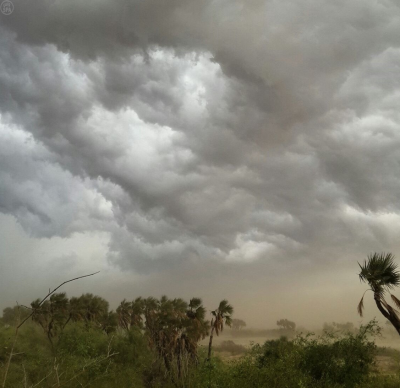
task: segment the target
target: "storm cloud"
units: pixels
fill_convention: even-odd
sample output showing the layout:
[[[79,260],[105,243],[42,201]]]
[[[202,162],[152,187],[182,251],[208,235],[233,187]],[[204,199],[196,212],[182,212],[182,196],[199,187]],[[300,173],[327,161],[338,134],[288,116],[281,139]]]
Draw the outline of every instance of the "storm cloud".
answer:
[[[15,0],[13,14],[0,16],[0,210],[4,223],[16,222],[23,228],[16,233],[41,242],[81,239],[79,244],[93,247],[93,235],[105,244],[99,266],[135,279],[140,285],[133,290],[157,294],[167,292],[196,293],[219,299],[233,295],[244,305],[247,298],[279,289],[276,278],[294,287],[299,281],[305,296],[317,295],[324,286],[312,286],[312,279],[330,278],[334,268],[341,268],[337,275],[356,283],[356,276],[346,277],[370,251],[397,251],[399,247],[400,194],[400,9],[395,1],[295,1],[95,0],[91,1]],[[79,254],[61,246],[45,263],[68,261],[65,271],[88,269],[85,249]],[[15,276],[21,256],[6,261],[7,250],[2,251],[2,276]],[[45,266],[50,280],[61,270]],[[40,257],[30,263],[41,267]],[[240,284],[241,293],[235,291],[234,283]],[[121,280],[121,292],[129,292]],[[348,283],[348,290],[359,290]]]

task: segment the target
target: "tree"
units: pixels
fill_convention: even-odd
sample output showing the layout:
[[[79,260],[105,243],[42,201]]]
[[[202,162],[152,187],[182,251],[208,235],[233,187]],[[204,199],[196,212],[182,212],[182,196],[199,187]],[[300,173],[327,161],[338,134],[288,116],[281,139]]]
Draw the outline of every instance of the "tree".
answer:
[[[128,331],[130,329],[131,325],[132,304],[133,303],[127,302],[125,298],[120,304],[116,310],[116,312],[118,316],[118,322],[119,326]]]
[[[390,293],[392,289],[400,284],[400,275],[397,264],[394,261],[394,255],[390,253],[375,253],[370,255],[369,255],[362,265],[358,263],[361,270],[359,274],[360,281],[367,283],[370,288],[365,291],[358,305],[357,310],[360,316],[362,316],[364,307],[363,302],[364,296],[367,291],[371,290],[374,295],[374,299],[377,306],[382,315],[391,323],[400,336],[400,320],[395,309],[390,305],[387,302],[385,298],[386,293],[389,293],[396,307],[400,309],[400,300]]]
[[[131,306],[132,310],[131,311],[131,327],[135,326],[141,329],[143,328],[143,323],[144,305],[144,301],[141,297],[137,297],[133,302],[132,300]]]
[[[142,325],[142,314],[144,315],[145,331],[149,339],[149,344],[156,352],[160,361],[172,380],[176,382],[187,375],[189,363],[198,364],[197,352],[198,342],[208,334],[207,325],[204,319],[205,311],[200,298],[191,298],[189,304],[180,298],[172,299],[162,296],[160,300],[153,298],[142,299],[138,297],[133,304],[134,308],[131,316],[134,317],[134,321],[137,326]]]
[[[106,313],[100,318],[99,322],[101,327],[101,330],[105,332],[107,335],[111,334],[115,332],[118,326],[118,320],[119,318],[117,313],[112,311]]]
[[[41,326],[49,341],[54,351],[55,350],[53,340],[54,337],[59,337],[69,320],[69,301],[65,293],[55,293],[50,296],[50,298],[41,304],[39,298],[31,303],[32,310],[32,320]]]
[[[77,298],[78,297],[71,297],[69,301],[69,315],[68,319],[65,324],[66,326],[69,322],[70,321],[75,322],[82,321],[85,313],[81,297]]]
[[[323,331],[328,332],[340,331],[343,332],[354,333],[356,330],[353,323],[352,322],[342,323],[332,322],[331,324],[328,323],[324,323],[323,327]]]
[[[239,330],[245,327],[246,327],[246,322],[244,320],[238,319],[233,319],[232,322],[232,329],[237,330]]]
[[[100,327],[101,325],[100,321],[102,316],[103,317],[108,314],[109,304],[106,300],[99,296],[87,293],[80,296],[79,299],[83,314],[83,319],[88,326],[91,323]]]
[[[282,319],[278,321],[277,320],[277,325],[282,329],[286,330],[295,331],[296,325],[295,323],[287,319]]]
[[[217,336],[222,332],[225,324],[231,326],[232,321],[233,307],[229,304],[227,300],[222,300],[219,305],[217,309],[211,312],[213,316],[211,323],[211,328],[209,344],[208,355],[207,360],[210,360],[212,347],[213,338],[214,330]]]
[[[198,342],[203,339],[208,335],[208,323],[205,319],[205,315],[206,311],[202,304],[202,300],[199,298],[192,298],[189,303],[188,307],[186,314],[188,318],[187,322],[185,326],[185,332],[184,334],[189,355],[196,364],[198,363],[198,358],[197,354]]]
[[[29,314],[29,312],[19,306],[16,306],[12,307],[8,307],[4,309],[3,310],[2,322],[7,325],[14,325],[17,323],[18,319],[21,320],[25,319]]]

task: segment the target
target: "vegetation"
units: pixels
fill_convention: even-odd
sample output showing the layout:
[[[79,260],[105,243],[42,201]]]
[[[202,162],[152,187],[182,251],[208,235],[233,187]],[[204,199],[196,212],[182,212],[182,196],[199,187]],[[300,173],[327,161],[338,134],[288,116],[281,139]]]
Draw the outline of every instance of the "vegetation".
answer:
[[[374,299],[377,306],[382,315],[391,323],[400,336],[400,319],[395,309],[389,304],[385,298],[386,293],[389,293],[396,307],[400,309],[400,300],[390,293],[391,289],[392,289],[400,284],[400,273],[397,265],[394,261],[394,256],[390,253],[387,254],[383,253],[380,254],[376,253],[368,256],[368,258],[363,264],[359,264],[361,270],[359,274],[360,281],[367,282],[370,288],[367,291],[371,290],[374,295]],[[357,308],[359,315],[363,316],[363,300],[366,290]]]
[[[222,343],[215,349],[219,352],[227,352],[231,354],[232,355],[244,354],[247,350],[245,346],[236,344],[234,341],[230,340],[225,340],[227,341],[222,341]]]
[[[241,319],[232,319],[231,328],[234,330],[240,330],[246,327],[247,326],[245,321]]]
[[[324,323],[323,327],[323,331],[328,332],[332,332],[337,331],[354,333],[357,330],[352,322],[342,323],[332,322],[331,324],[325,323]]]
[[[232,319],[233,307],[224,299],[211,314],[211,322],[206,319],[206,310],[200,298],[192,298],[188,302],[180,298],[137,298],[131,301],[124,299],[113,312],[105,299],[89,293],[70,298],[63,292],[55,293],[58,287],[44,298],[33,301],[29,307],[15,306],[4,309],[0,324],[0,378],[3,387],[44,388],[106,387],[165,388],[240,388],[244,387],[291,388],[392,388],[400,386],[400,351],[376,347],[374,340],[382,331],[375,320],[357,329],[351,322],[325,324],[321,335],[295,333],[296,324],[286,319],[277,320],[280,329],[271,332],[289,332],[291,337],[285,336],[246,348],[231,341],[224,341],[214,349],[215,355],[211,358],[214,334],[219,335],[225,326],[234,323],[235,330],[229,334],[247,332],[244,321]],[[400,278],[392,255],[373,254],[361,266],[360,279],[368,283],[374,294],[375,302],[392,327],[399,331],[395,325],[399,319],[395,309],[388,305],[384,297],[388,290],[399,284]],[[386,369],[379,367],[378,361],[383,359],[392,361]],[[200,342],[210,334],[208,348],[200,346]],[[362,314],[363,304],[361,300],[358,310]],[[391,296],[397,307],[396,297]]]
[[[91,293],[69,299],[65,293],[54,293],[60,286],[43,298],[34,301],[22,311],[20,306],[5,309],[1,322],[0,345],[4,344],[0,351],[1,370],[3,386],[19,386],[17,382],[26,386],[46,386],[50,387],[73,386],[88,386],[92,383],[101,386],[112,386],[116,380],[119,386],[131,386],[133,381],[140,381],[140,386],[183,386],[199,363],[198,350],[198,342],[208,334],[209,323],[205,320],[205,309],[200,298],[192,298],[188,303],[181,299],[170,299],[164,296],[158,300],[154,298],[138,298],[131,302],[123,300],[115,312],[109,310],[109,303],[104,299]],[[130,377],[126,382],[121,381],[120,372],[127,370]],[[13,337],[13,331],[12,322],[17,327]]]
[[[282,319],[277,321],[277,324],[279,328],[284,330],[295,331],[296,327],[296,326],[295,322],[293,322],[287,319]]]
[[[220,332],[222,332],[225,324],[231,326],[232,319],[231,316],[233,313],[233,307],[229,304],[227,300],[222,300],[219,305],[217,309],[211,312],[213,316],[211,323],[211,329],[209,342],[208,355],[207,360],[209,361],[211,358],[212,347],[213,337],[214,331],[218,337]]]
[[[202,306],[199,300],[193,300],[186,304],[182,299],[157,298],[140,299],[141,319],[137,319],[132,305],[137,306],[138,300],[123,303],[125,314],[120,311],[116,315],[133,318],[136,323],[127,325],[128,319],[116,320],[117,324],[112,332],[105,330],[101,320],[70,319],[58,336],[49,341],[47,333],[36,319],[30,320],[22,327],[7,379],[6,387],[119,387],[151,388],[156,387],[225,388],[260,387],[271,388],[298,387],[325,388],[398,387],[400,383],[398,369],[389,375],[376,374],[375,358],[378,353],[398,358],[398,352],[378,349],[373,341],[375,335],[379,335],[380,329],[374,321],[354,332],[326,332],[320,336],[310,335],[298,335],[293,341],[283,337],[277,340],[270,340],[261,345],[257,344],[247,351],[241,346],[225,340],[217,349],[237,356],[231,361],[222,361],[217,355],[205,363],[208,353],[204,347],[193,349],[185,345],[203,337]],[[0,327],[0,362],[3,367],[7,361],[13,328],[2,320]],[[4,372],[4,368],[0,368],[0,379]],[[16,318],[7,314],[6,319]],[[182,341],[185,334],[189,340]]]

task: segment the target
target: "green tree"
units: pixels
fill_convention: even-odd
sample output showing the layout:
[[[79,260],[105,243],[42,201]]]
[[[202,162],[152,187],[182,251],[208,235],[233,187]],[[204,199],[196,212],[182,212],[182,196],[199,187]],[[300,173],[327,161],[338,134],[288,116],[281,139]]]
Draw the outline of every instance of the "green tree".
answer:
[[[394,255],[390,253],[375,253],[368,256],[367,260],[365,260],[363,264],[359,264],[361,270],[359,274],[360,281],[367,283],[370,288],[364,292],[364,294],[357,308],[358,313],[362,316],[364,307],[363,303],[363,299],[366,291],[371,290],[374,295],[374,299],[377,306],[382,315],[391,323],[400,336],[400,320],[394,308],[386,302],[385,295],[389,293],[396,307],[400,308],[400,302],[395,296],[390,293],[392,289],[400,284],[400,275],[397,264],[394,261]]]
[[[241,319],[233,319],[232,322],[232,329],[239,330],[247,326],[245,321]]]
[[[66,326],[70,321],[75,322],[82,321],[85,313],[81,298],[73,297],[69,300],[68,312],[69,314],[68,319],[65,324]]]
[[[59,338],[69,320],[69,301],[65,293],[55,293],[50,296],[51,297],[40,305],[40,300],[38,299],[32,302],[31,306],[33,310],[32,321],[40,325],[41,326],[49,341],[54,352],[56,350],[54,340],[55,339]]]
[[[134,326],[140,328],[138,329],[143,329],[143,320],[144,308],[145,304],[143,299],[141,297],[137,297],[131,304],[131,321],[130,323],[131,327]]]
[[[211,312],[213,316],[211,323],[211,328],[207,360],[210,360],[211,358],[212,345],[214,332],[218,336],[221,331],[222,333],[225,324],[231,326],[232,321],[233,307],[229,304],[227,300],[222,300],[219,305],[217,309]]]
[[[282,319],[278,321],[277,320],[277,324],[281,329],[286,330],[295,331],[296,326],[295,322],[293,322],[287,319]]]
[[[108,335],[116,332],[118,325],[118,315],[115,311],[111,311],[102,315],[99,320],[100,326],[102,331],[103,331]]]
[[[2,322],[7,325],[11,325],[12,326],[16,325],[18,319],[21,321],[26,318],[29,314],[29,311],[22,307],[18,306],[13,306],[15,307],[8,307],[4,309],[3,310]]]
[[[80,295],[79,302],[81,310],[82,310],[83,318],[87,325],[92,324],[99,327],[101,326],[101,318],[105,316],[108,312],[109,307],[109,303],[104,299],[99,296],[94,295],[90,293]]]
[[[198,350],[198,342],[203,339],[208,335],[208,323],[205,319],[205,315],[206,311],[202,304],[202,300],[199,298],[192,298],[189,303],[188,308],[186,314],[188,318],[185,325],[185,332],[183,333],[183,337],[186,343],[186,349],[194,363],[197,365],[198,361],[197,348]]]
[[[116,311],[118,318],[118,325],[122,328],[128,331],[130,329],[131,325],[132,304],[133,303],[127,302],[125,298],[120,304],[116,310]]]

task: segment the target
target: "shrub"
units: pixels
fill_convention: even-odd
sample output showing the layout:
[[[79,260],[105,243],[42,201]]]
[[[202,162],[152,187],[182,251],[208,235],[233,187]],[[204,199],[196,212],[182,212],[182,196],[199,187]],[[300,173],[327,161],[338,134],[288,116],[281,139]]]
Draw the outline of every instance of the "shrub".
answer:
[[[370,341],[370,337],[380,334],[380,329],[375,320],[364,326],[363,325],[355,335],[349,332],[340,335],[331,333],[326,333],[322,336],[317,338],[303,337],[299,337],[295,342],[296,345],[301,347],[302,355],[301,361],[299,367],[308,374],[318,381],[322,380],[333,383],[342,385],[347,388],[353,387],[357,384],[365,380],[374,364],[374,360],[377,348],[374,342]]]
[[[222,341],[222,343],[215,349],[222,352],[228,352],[234,355],[242,354],[246,352],[246,348],[244,346],[237,344],[234,343],[234,341],[229,340],[227,341]]]

